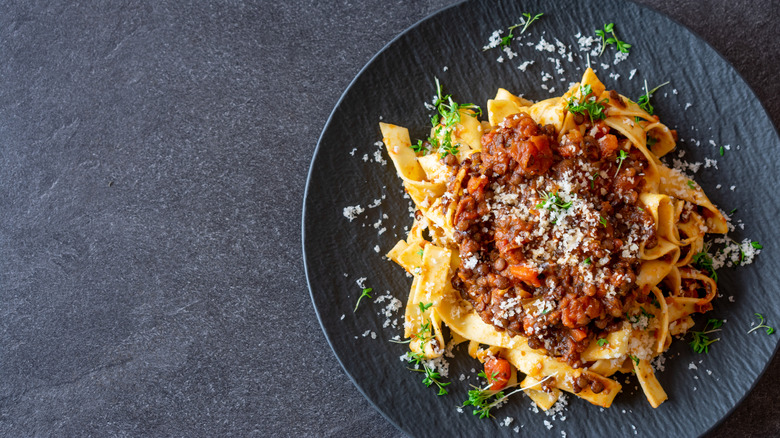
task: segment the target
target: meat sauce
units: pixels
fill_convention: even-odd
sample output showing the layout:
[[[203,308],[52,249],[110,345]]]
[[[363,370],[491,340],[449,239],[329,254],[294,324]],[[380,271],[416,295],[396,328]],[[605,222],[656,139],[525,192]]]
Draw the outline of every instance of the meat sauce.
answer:
[[[645,183],[643,174],[648,164],[644,155],[601,121],[583,121],[584,133],[576,128],[562,136],[560,142],[553,126],[539,126],[528,114],[521,113],[507,117],[500,126],[482,137],[482,151],[453,166],[466,172],[463,179],[453,179],[448,189],[457,204],[454,217],[455,236],[462,262],[451,283],[474,307],[484,321],[509,334],[526,336],[531,348],[542,349],[576,367],[583,365],[580,356],[593,336],[619,327],[632,303],[646,301],[648,291],[637,288],[635,282],[640,263],[639,246],[653,247],[657,243],[652,215],[642,208],[639,198]]]

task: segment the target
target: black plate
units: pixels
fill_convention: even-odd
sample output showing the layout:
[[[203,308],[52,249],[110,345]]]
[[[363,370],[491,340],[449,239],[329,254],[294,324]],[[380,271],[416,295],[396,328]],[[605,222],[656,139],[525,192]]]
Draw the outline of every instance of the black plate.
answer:
[[[780,298],[774,292],[778,279],[778,237],[772,231],[778,209],[765,188],[780,187],[780,141],[762,106],[737,72],[703,41],[667,17],[632,3],[613,0],[579,1],[557,11],[544,1],[523,2],[486,0],[457,5],[428,18],[403,33],[378,54],[354,80],[334,110],[322,134],[311,165],[304,204],[303,227],[304,261],[313,302],[328,340],[349,377],[387,419],[412,436],[442,436],[515,435],[515,426],[523,433],[577,436],[697,436],[717,425],[748,392],[772,358],[780,335],[746,334],[759,311],[776,324],[780,323]],[[483,104],[501,86],[535,100],[562,94],[570,82],[577,82],[588,59],[578,49],[576,33],[591,37],[595,28],[614,21],[619,38],[633,44],[629,58],[614,65],[614,47],[590,61],[606,85],[634,98],[642,94],[644,78],[652,86],[671,81],[654,96],[656,111],[667,125],[678,130],[685,161],[717,160],[718,169],[701,167],[694,177],[725,212],[739,207],[732,220],[745,222],[730,235],[740,242],[745,237],[761,242],[765,249],[751,266],[719,270],[721,298],[716,299],[713,315],[727,320],[720,338],[708,354],[695,354],[684,341],[676,341],[668,353],[664,371],[657,374],[670,399],[657,409],[651,408],[632,378],[609,410],[604,411],[572,396],[564,414],[552,418],[529,411],[530,400],[518,394],[489,421],[458,410],[474,377],[460,382],[459,375],[479,366],[461,350],[451,362],[449,396],[439,397],[399,360],[407,346],[387,342],[402,329],[382,326],[387,318],[379,313],[386,304],[364,300],[357,311],[352,313],[361,289],[355,282],[364,276],[375,297],[390,293],[405,303],[411,281],[397,266],[383,258],[411,222],[399,179],[383,151],[384,165],[375,161],[380,120],[408,127],[414,139],[425,136],[429,127],[425,101],[431,101],[436,76],[457,101]],[[493,31],[513,25],[524,12],[545,12],[512,47],[519,57],[499,63],[500,50],[482,50]],[[554,44],[556,38],[572,49],[574,62],[563,61],[561,75],[548,58],[561,56],[522,44],[542,39]],[[351,222],[342,214],[345,207],[359,205],[366,210]],[[535,61],[524,73],[516,67],[527,59]],[[508,416],[514,419],[508,427],[501,424]],[[554,94],[540,88],[555,85]],[[394,315],[401,325],[403,309]],[[553,76],[543,83],[542,72]],[[384,196],[380,206],[368,208]],[[722,157],[718,148],[728,145]]]

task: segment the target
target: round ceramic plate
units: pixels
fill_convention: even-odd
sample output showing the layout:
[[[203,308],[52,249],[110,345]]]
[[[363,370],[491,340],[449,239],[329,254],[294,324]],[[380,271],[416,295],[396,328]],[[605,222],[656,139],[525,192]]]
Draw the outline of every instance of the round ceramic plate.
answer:
[[[326,336],[343,367],[359,389],[391,423],[412,436],[461,436],[534,434],[556,436],[697,436],[716,426],[749,391],[772,357],[780,336],[757,331],[747,334],[759,311],[770,323],[780,324],[780,297],[773,291],[778,283],[778,237],[772,230],[778,207],[767,199],[767,187],[780,187],[780,141],[762,106],[737,72],[703,41],[667,17],[632,3],[615,0],[579,1],[557,10],[548,1],[484,1],[460,4],[437,13],[398,36],[360,72],[336,106],[322,134],[311,165],[304,202],[303,229],[304,261],[313,303]],[[719,270],[719,295],[710,316],[727,320],[708,354],[696,354],[685,340],[677,340],[665,355],[664,370],[656,373],[670,399],[653,410],[632,375],[618,378],[624,388],[610,409],[602,409],[572,396],[555,416],[533,411],[530,400],[520,393],[485,420],[472,415],[469,408],[460,409],[471,383],[476,385],[479,364],[458,347],[450,360],[448,395],[440,396],[400,359],[408,347],[388,340],[402,333],[403,309],[385,314],[392,295],[405,304],[411,282],[402,269],[382,256],[405,234],[410,222],[409,205],[393,166],[381,148],[380,120],[408,127],[414,140],[428,134],[430,112],[424,105],[435,93],[435,77],[458,102],[473,102],[483,106],[500,86],[535,101],[559,95],[579,80],[589,61],[607,87],[636,98],[644,93],[644,80],[651,87],[669,81],[651,100],[664,123],[678,131],[681,142],[670,156],[694,165],[688,168],[716,205],[732,215],[734,240],[752,239],[765,246],[752,265]],[[495,32],[517,23],[524,12],[545,13],[522,34],[516,28],[509,52],[498,48],[483,50]],[[632,44],[628,58],[621,59],[612,45],[599,57],[594,30],[613,21],[618,38]],[[372,288],[372,299],[365,298],[354,311],[363,286]],[[707,317],[698,316],[699,331]]]

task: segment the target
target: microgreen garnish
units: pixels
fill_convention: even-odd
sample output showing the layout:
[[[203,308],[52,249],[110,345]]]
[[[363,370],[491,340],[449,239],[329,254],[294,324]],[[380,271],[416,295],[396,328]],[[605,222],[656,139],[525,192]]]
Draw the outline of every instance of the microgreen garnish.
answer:
[[[693,255],[692,260],[693,263],[698,269],[709,272],[710,276],[714,281],[718,282],[718,277],[716,272],[713,266],[713,261],[712,256],[708,253],[709,249],[709,244],[704,246],[702,251],[698,253]]]
[[[655,315],[646,311],[643,307],[640,307],[640,313],[638,314],[630,315],[627,320],[632,324],[638,325],[643,330],[648,328],[650,318],[654,318]]]
[[[420,249],[415,253],[421,258],[422,258],[424,253],[424,249],[420,248],[422,249]]]
[[[444,388],[452,383],[450,382],[442,382],[439,380],[441,377],[440,373],[429,367],[425,359],[425,356],[421,353],[407,352],[407,357],[409,361],[414,363],[417,365],[422,365],[423,369],[415,368],[410,368],[410,370],[426,374],[422,382],[428,387],[434,384],[439,388],[438,395],[445,395],[449,392]]]
[[[750,243],[753,248],[758,249],[763,249],[763,247],[760,243],[751,241]]]
[[[591,178],[591,189],[594,189],[594,185],[595,179],[601,176],[599,172],[597,172],[593,174]]]
[[[656,144],[659,140],[654,137],[648,136],[647,135],[646,143],[648,147],[651,147]]]
[[[720,156],[724,156],[725,150],[723,146],[722,145],[719,149],[719,152]]]
[[[633,46],[630,44],[620,40],[616,35],[614,29],[614,23],[609,23],[604,25],[603,29],[599,29],[595,30],[596,35],[601,38],[602,46],[599,56],[603,53],[607,46],[615,44],[618,50],[623,53],[629,53],[629,49]],[[611,33],[612,37],[607,38],[607,34]]]
[[[640,361],[639,358],[633,355],[629,355],[629,356],[633,362],[637,365],[638,365]]]
[[[708,347],[713,343],[720,340],[720,338],[710,339],[709,334],[720,331],[720,328],[723,324],[723,320],[715,319],[709,319],[707,323],[702,331],[694,331],[690,332],[693,336],[693,340],[689,343],[695,352],[700,353],[708,353]]]
[[[518,388],[506,394],[503,390],[496,391],[490,389],[490,384],[483,388],[478,387],[471,385],[474,389],[468,391],[468,399],[463,404],[463,406],[474,406],[473,415],[479,415],[479,418],[487,418],[492,417],[490,410],[504,402],[510,396],[521,391],[532,388],[539,385],[543,382],[554,377],[557,373],[547,377],[535,384],[522,388]],[[480,371],[479,376],[487,379],[486,373]],[[504,389],[508,389],[520,385],[518,384],[508,386]]]
[[[695,189],[696,188],[695,184],[692,180],[688,180],[687,183],[687,184],[691,189]]]
[[[372,288],[363,288],[362,293],[358,299],[355,307],[352,313],[356,312],[361,301],[364,297],[372,298],[370,294],[371,291],[372,293]]]
[[[539,19],[539,18],[545,14],[541,13],[537,14],[532,17],[530,13],[523,13],[524,21],[524,25],[520,33],[524,33],[527,28],[535,21]]]
[[[425,313],[433,304],[434,303],[427,303],[427,304],[419,301],[418,306],[421,313]]]
[[[523,13],[523,22],[513,25],[508,28],[508,33],[506,36],[502,37],[500,42],[497,47],[502,48],[509,47],[514,36],[514,29],[523,26],[520,32],[520,34],[524,33],[530,25],[544,15],[542,12],[533,16],[529,13]],[[497,46],[493,45],[494,46],[488,46],[483,48],[483,52],[484,51]]]
[[[480,107],[472,103],[462,104],[456,103],[449,94],[444,95],[441,85],[437,77],[435,78],[437,93],[434,103],[437,113],[430,119],[433,127],[433,136],[428,138],[428,142],[431,146],[431,149],[437,151],[441,159],[449,154],[456,155],[459,151],[459,144],[453,142],[452,133],[461,120],[460,109],[468,109],[475,112],[469,114],[473,117],[478,117],[482,113]],[[425,147],[421,139],[417,144],[411,147],[417,152],[422,151],[425,155],[430,151]]]
[[[607,227],[607,219],[602,216],[599,216],[599,222],[602,226]]]
[[[591,257],[586,258],[583,262],[583,264],[588,265],[592,264],[591,263]]]
[[[729,215],[730,216],[737,212],[738,210],[739,209],[735,208],[733,209],[728,213]]]
[[[597,344],[602,347],[609,344],[609,341],[605,338],[601,338],[597,340]]]
[[[501,40],[498,46],[500,48],[508,47],[510,44],[514,36],[513,31],[513,29],[521,25],[517,24],[512,26],[508,27],[509,32],[507,36],[501,37]],[[492,47],[486,47],[482,49],[484,50],[482,51],[487,50]]]
[[[592,88],[590,84],[588,84],[580,87],[580,99],[576,100],[574,97],[570,97],[567,103],[567,110],[573,114],[587,114],[591,122],[606,118],[604,113],[605,105],[610,100],[606,98],[598,102],[596,96],[587,97],[592,94]]]
[[[644,81],[645,94],[639,97],[636,103],[651,116],[654,112],[654,107],[650,104],[650,100],[655,92],[662,87],[670,83],[668,81],[658,86],[653,89],[648,91],[647,80]]]
[[[559,193],[549,193],[542,191],[540,193],[544,201],[536,205],[536,209],[544,208],[553,211],[559,211],[568,209],[572,205],[572,201],[564,202],[558,194]]]
[[[765,329],[767,335],[768,335],[772,334],[775,330],[774,328],[764,324],[764,318],[761,314],[757,313],[753,313],[759,318],[759,325],[758,325],[747,332],[748,334],[754,331],[762,328]]]
[[[424,334],[429,333],[430,333],[431,329],[431,325],[430,321],[427,321],[423,324],[422,324],[418,332],[415,336],[416,338],[421,340],[421,341],[425,342],[426,340],[430,338]]]
[[[412,144],[411,147],[412,148],[414,152],[418,153],[422,152],[424,155],[428,153],[428,149],[426,145],[422,140],[418,140],[416,144]]]
[[[615,174],[616,178],[619,172],[619,171],[622,166],[623,162],[628,156],[629,155],[625,152],[626,151],[621,149],[618,154],[617,160],[618,166],[617,170]]]

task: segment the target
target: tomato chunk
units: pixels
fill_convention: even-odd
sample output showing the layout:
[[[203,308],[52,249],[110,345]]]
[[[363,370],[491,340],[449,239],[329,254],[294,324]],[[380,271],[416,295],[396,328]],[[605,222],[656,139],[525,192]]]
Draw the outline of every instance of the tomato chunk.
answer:
[[[484,364],[484,370],[491,390],[496,391],[503,389],[506,385],[511,375],[511,367],[509,362],[504,359],[492,356],[488,358]]]
[[[488,182],[488,178],[483,175],[478,177],[474,177],[470,178],[467,184],[467,190],[469,194],[475,194],[479,190],[481,190]]]
[[[509,267],[510,272],[515,278],[528,284],[535,287],[541,287],[541,283],[538,277],[538,273],[532,268],[526,266],[520,265],[514,265]]]
[[[611,134],[608,134],[598,139],[598,143],[602,158],[603,157],[610,157],[614,155],[618,148],[618,144],[616,136]]]

